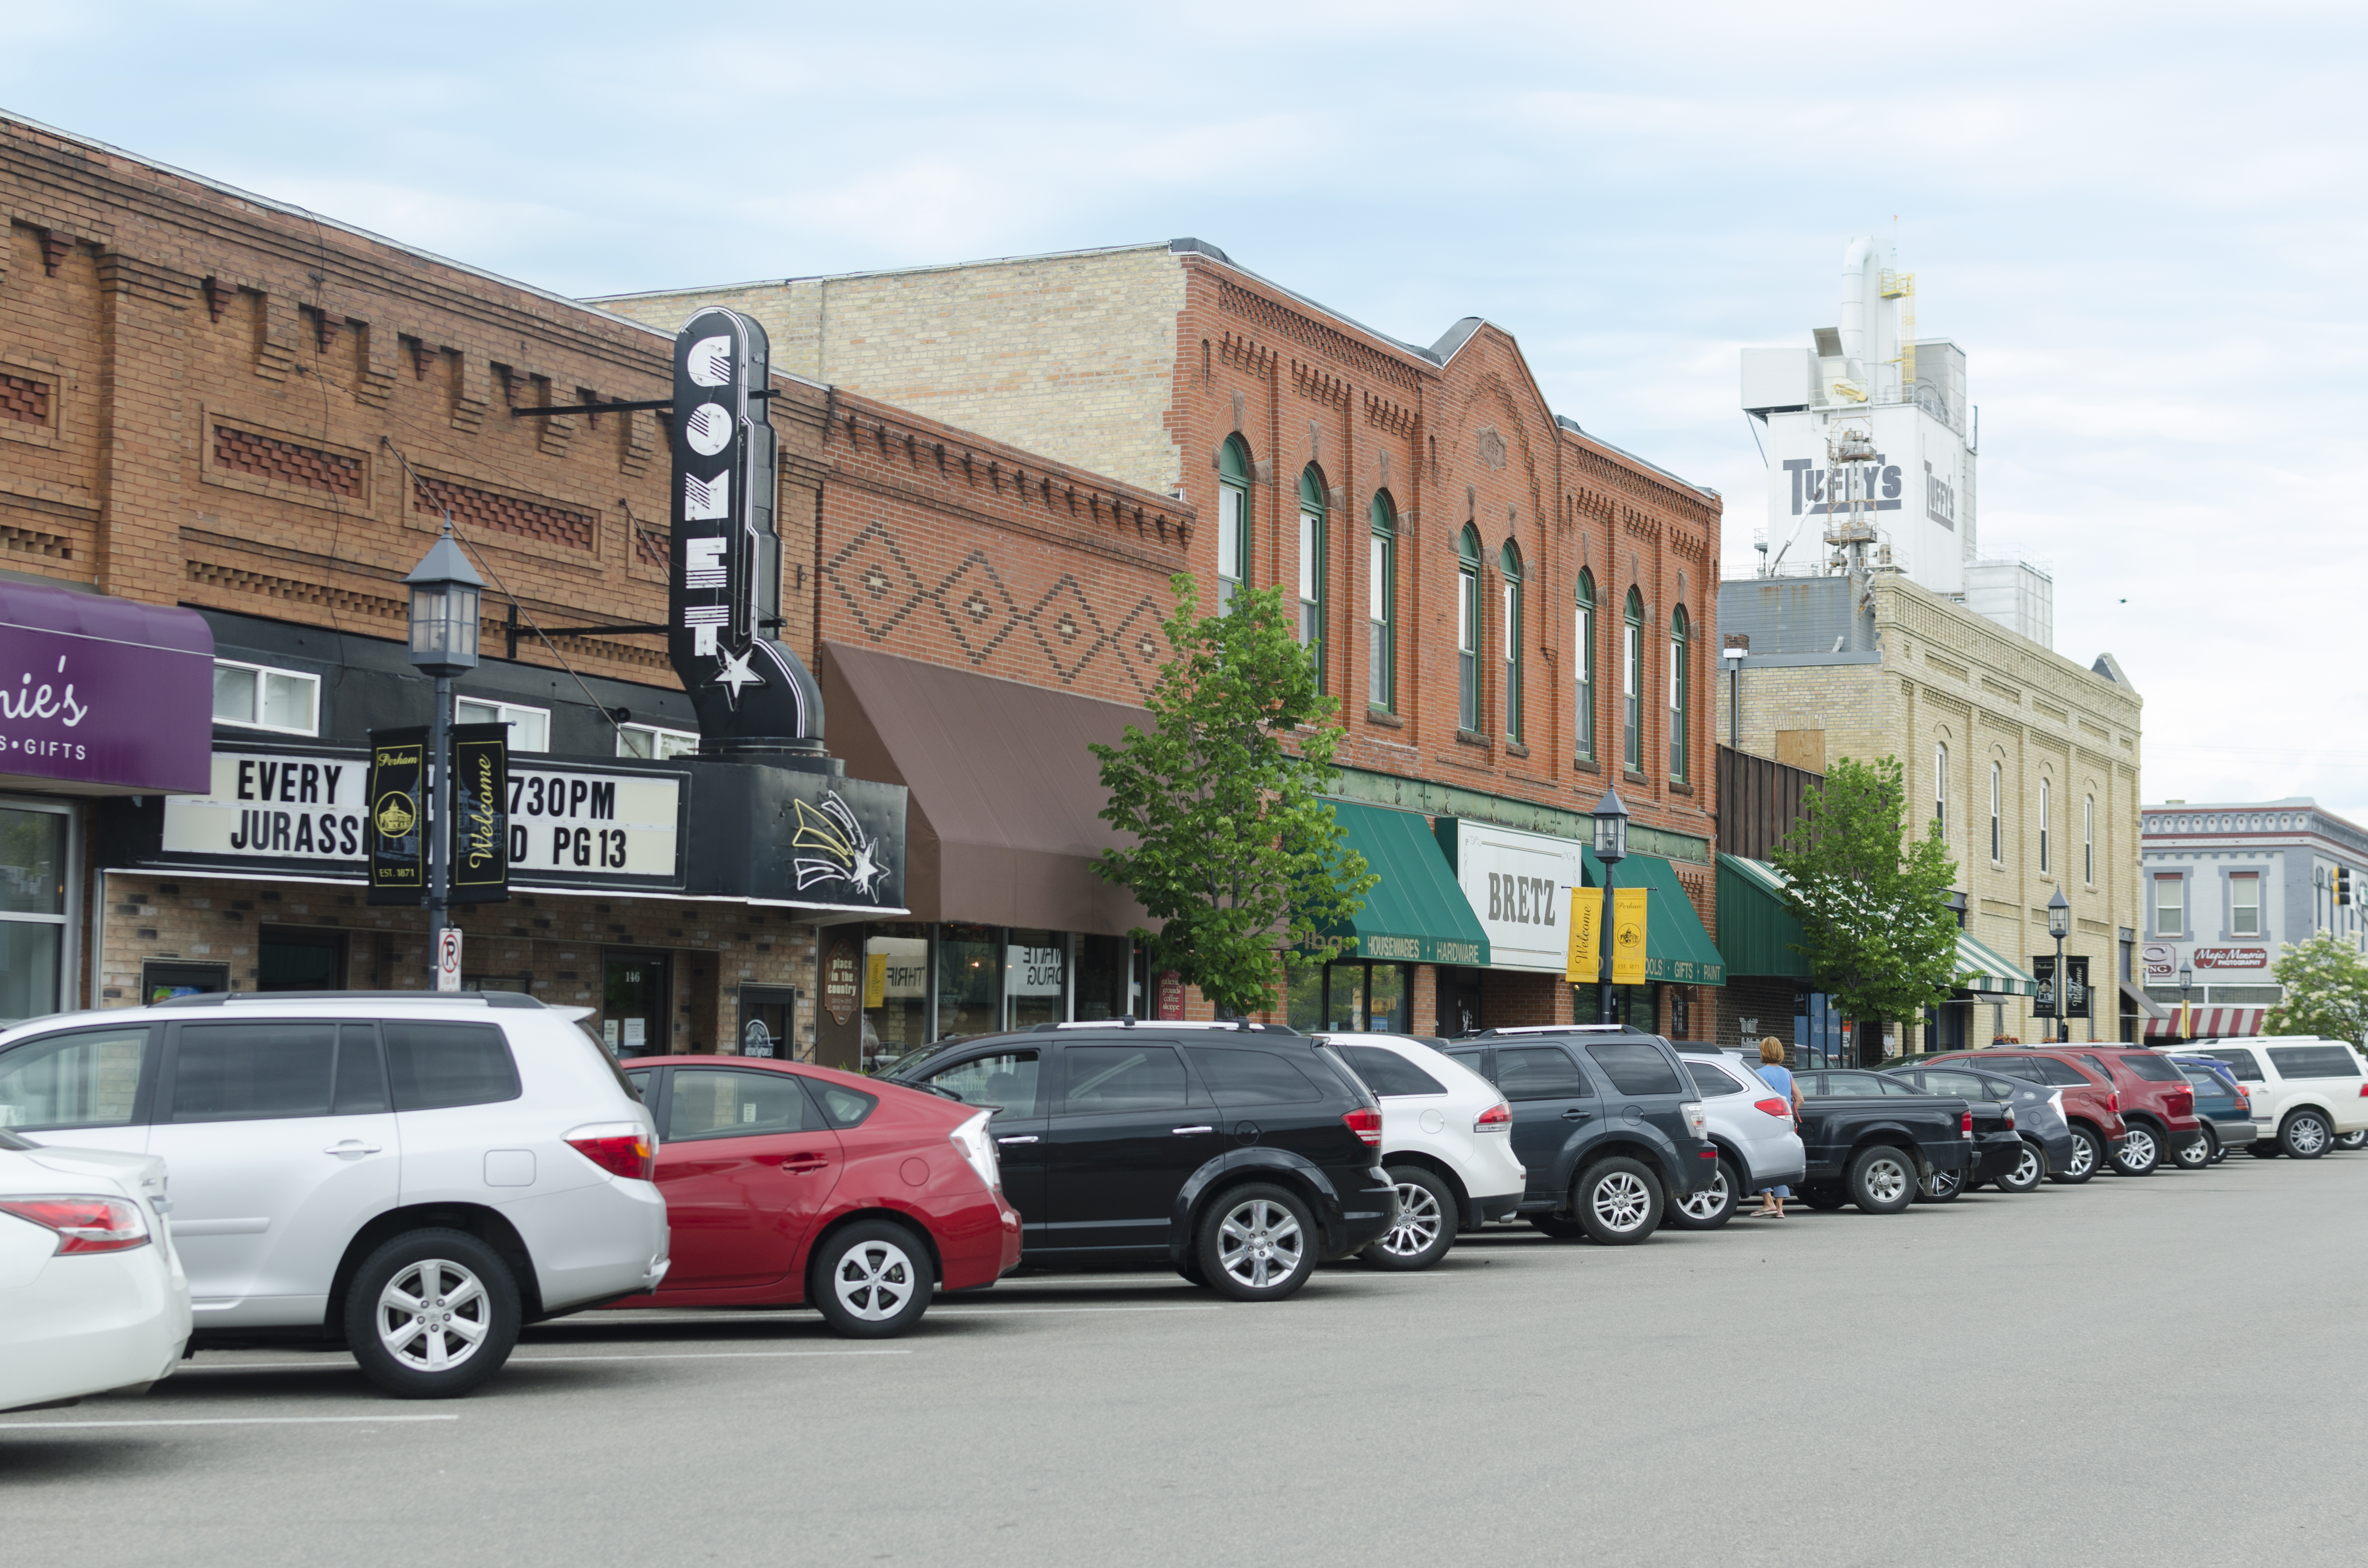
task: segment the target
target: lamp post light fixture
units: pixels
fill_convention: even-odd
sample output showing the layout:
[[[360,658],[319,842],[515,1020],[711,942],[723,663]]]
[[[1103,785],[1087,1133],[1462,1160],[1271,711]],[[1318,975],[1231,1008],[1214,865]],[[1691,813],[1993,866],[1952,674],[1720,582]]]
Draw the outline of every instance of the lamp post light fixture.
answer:
[[[450,835],[452,792],[449,758],[452,679],[479,665],[479,611],[484,583],[453,535],[449,513],[438,540],[404,580],[409,589],[409,663],[434,677],[434,695],[427,755],[433,802],[427,825],[430,981],[432,988],[443,981],[438,957],[448,919]]]
[[[2052,895],[2047,907],[2047,926],[2056,945],[2053,985],[2057,1043],[2068,1043],[2068,1013],[2065,968],[2064,943],[2071,929],[2071,905],[2059,886]]]
[[[1730,748],[1740,752],[1739,679],[1743,663],[1749,653],[1749,636],[1746,633],[1725,634],[1722,655],[1729,675]]]
[[[1612,983],[1613,947],[1611,939],[1613,869],[1625,857],[1629,812],[1614,790],[1607,790],[1592,812],[1594,856],[1604,868],[1603,908],[1600,928],[1600,969],[1599,1022],[1608,1024],[1616,1022]]]

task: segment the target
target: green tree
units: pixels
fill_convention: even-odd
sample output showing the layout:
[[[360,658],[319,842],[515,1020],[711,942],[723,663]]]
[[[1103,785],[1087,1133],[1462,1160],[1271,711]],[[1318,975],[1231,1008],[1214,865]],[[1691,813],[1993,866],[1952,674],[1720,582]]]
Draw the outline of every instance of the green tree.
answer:
[[[2283,989],[2283,1000],[2267,1014],[2261,1028],[2267,1034],[2303,1034],[2358,1043],[2368,1029],[2368,961],[2356,949],[2330,933],[2318,933],[2300,944],[2283,943],[2271,974]]]
[[[1845,759],[1833,764],[1822,783],[1804,793],[1801,817],[1770,858],[1788,880],[1792,903],[1804,926],[1803,951],[1815,981],[1858,1026],[1860,1040],[1878,1040],[1884,1023],[1913,1021],[1925,1007],[1948,998],[1954,985],[1957,926],[1944,897],[1956,874],[1934,824],[1929,835],[1910,840],[1905,832],[1903,772],[1896,756],[1869,765]]]
[[[1245,1014],[1272,1006],[1282,949],[1318,962],[1336,957],[1354,939],[1337,937],[1377,882],[1320,796],[1334,778],[1338,702],[1319,691],[1314,665],[1299,643],[1280,588],[1236,591],[1224,613],[1201,619],[1193,578],[1180,574],[1171,580],[1177,604],[1164,629],[1172,650],[1146,704],[1155,723],[1148,733],[1130,724],[1121,745],[1092,745],[1110,800],[1099,817],[1133,839],[1132,847],[1103,850],[1097,874],[1126,888],[1165,927],[1156,936],[1138,928],[1159,968],[1175,970],[1224,1014]]]

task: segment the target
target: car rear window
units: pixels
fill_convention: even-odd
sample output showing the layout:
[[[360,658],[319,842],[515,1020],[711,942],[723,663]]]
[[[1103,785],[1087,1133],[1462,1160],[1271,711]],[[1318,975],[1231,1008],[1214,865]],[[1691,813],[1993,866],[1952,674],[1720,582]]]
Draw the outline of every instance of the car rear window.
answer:
[[[2219,1049],[2196,1048],[2192,1054],[2210,1057],[2226,1063],[2240,1082],[2260,1082],[2264,1079],[2259,1063],[2248,1050],[2232,1048]]]
[[[503,1029],[491,1024],[432,1022],[384,1022],[381,1026],[395,1110],[418,1111],[502,1102],[519,1097],[523,1090]]]
[[[1386,1048],[1342,1044],[1335,1048],[1375,1095],[1395,1096],[1444,1095],[1445,1086],[1416,1064]]]
[[[1684,1094],[1686,1090],[1669,1059],[1656,1047],[1640,1042],[1610,1041],[1588,1046],[1588,1052],[1609,1077],[1619,1094],[1638,1096]]]
[[[1702,1061],[1689,1060],[1683,1063],[1695,1086],[1698,1097],[1721,1097],[1746,1092],[1746,1085],[1718,1066]]]
[[[1992,1071],[2032,1083],[2044,1083],[2048,1081],[2032,1059],[2009,1058],[1984,1063],[1985,1067]]]
[[[788,1134],[806,1130],[810,1117],[807,1100],[793,1074],[746,1069],[680,1068],[674,1074],[666,1136],[667,1142],[689,1139]]]
[[[1808,1092],[1822,1097],[1880,1097],[1884,1091],[1884,1081],[1870,1074],[1844,1073],[1829,1073],[1816,1075],[1815,1081],[1817,1086]]]
[[[2180,1081],[2180,1074],[2175,1066],[2153,1052],[2134,1051],[2118,1054],[2117,1060],[2123,1069],[2138,1078],[2152,1082],[2175,1083]]]
[[[1588,1096],[1589,1090],[1577,1065],[1559,1046],[1499,1047],[1497,1057],[1498,1088],[1510,1101]]]
[[[807,1085],[814,1090],[832,1125],[838,1130],[851,1129],[860,1125],[879,1104],[878,1096],[840,1085],[808,1078]]]
[[[1324,1093],[1303,1070],[1277,1052],[1230,1047],[1192,1047],[1189,1052],[1211,1093],[1222,1106],[1314,1104],[1325,1098]]]
[[[2266,1047],[2267,1054],[2283,1075],[2289,1078],[2362,1077],[2360,1063],[2349,1048],[2340,1045]]]

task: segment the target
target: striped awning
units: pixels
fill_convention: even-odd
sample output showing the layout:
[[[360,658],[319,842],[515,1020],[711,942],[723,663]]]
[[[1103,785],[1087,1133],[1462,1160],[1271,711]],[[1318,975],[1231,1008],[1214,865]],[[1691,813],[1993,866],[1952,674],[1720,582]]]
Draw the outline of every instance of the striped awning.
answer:
[[[2041,983],[1968,933],[1961,930],[1958,934],[1957,984],[1965,990],[1994,994],[2036,996]]]
[[[2147,1039],[2192,1040],[2251,1036],[2260,1032],[2267,1006],[2192,1006],[2189,1028],[2182,1032],[2179,1007],[2173,1004],[2167,1008],[2167,1017],[2146,1019],[2146,1035]]]

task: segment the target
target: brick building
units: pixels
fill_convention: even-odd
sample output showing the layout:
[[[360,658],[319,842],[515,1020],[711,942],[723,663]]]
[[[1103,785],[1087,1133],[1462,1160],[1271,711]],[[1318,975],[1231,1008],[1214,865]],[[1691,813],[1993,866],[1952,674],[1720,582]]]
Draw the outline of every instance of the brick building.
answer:
[[[1598,798],[1616,787],[1633,812],[1632,853],[1619,881],[1654,889],[1653,986],[1627,1000],[1669,1033],[1704,1035],[1717,1028],[1711,701],[1702,688],[1715,664],[1720,498],[1588,435],[1550,409],[1511,335],[1469,317],[1428,347],[1392,339],[1241,267],[1212,244],[1185,240],[997,262],[642,294],[597,301],[659,325],[718,302],[764,321],[784,368],[1169,494],[1192,520],[1182,556],[1212,600],[1236,583],[1289,587],[1347,725],[1339,800],[1353,838],[1384,860],[1433,834],[1470,905],[1457,923],[1432,894],[1409,884],[1396,927],[1367,926],[1358,960],[1294,988],[1293,1018],[1429,1029],[1591,1016],[1596,998],[1564,986],[1553,912],[1516,897],[1508,919],[1486,891],[1600,874],[1578,846]],[[895,652],[911,627],[837,619],[824,608],[825,639]],[[1003,669],[1035,657],[1024,637],[982,655],[939,643],[915,655]],[[1049,665],[1018,678],[1071,680]]]

